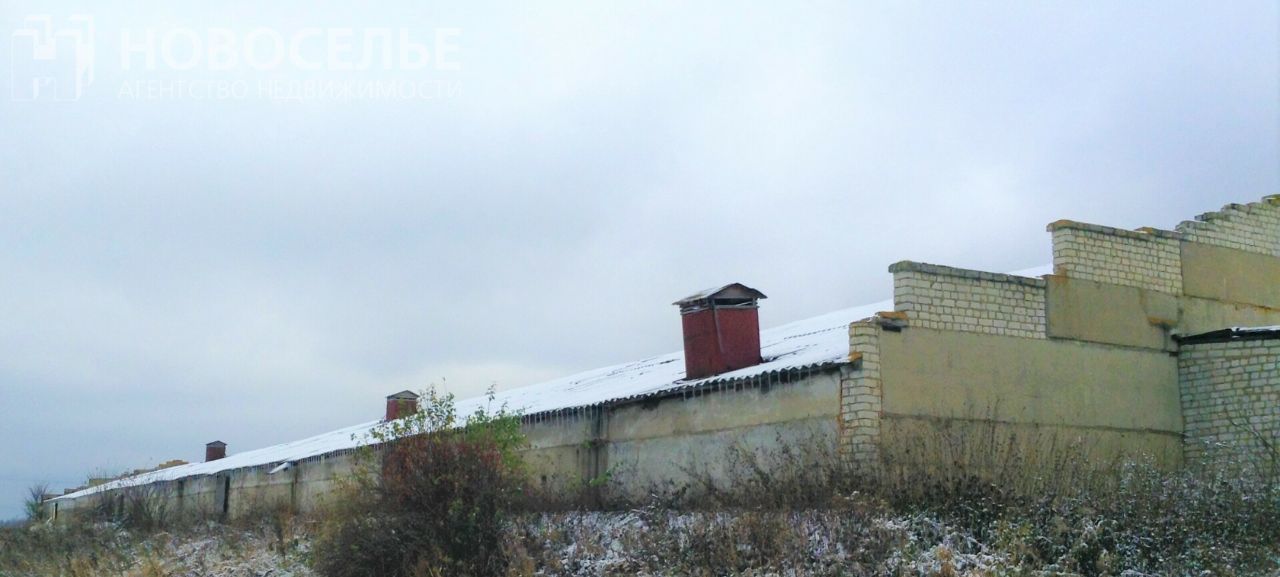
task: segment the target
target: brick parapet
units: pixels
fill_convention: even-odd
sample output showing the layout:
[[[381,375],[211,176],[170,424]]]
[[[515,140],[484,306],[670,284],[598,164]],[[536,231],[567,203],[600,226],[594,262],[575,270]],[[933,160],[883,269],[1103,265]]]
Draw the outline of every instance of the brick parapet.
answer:
[[[1218,211],[1198,215],[1195,220],[1182,222],[1176,228],[1189,241],[1273,256],[1280,256],[1280,195],[1272,195],[1254,203],[1242,204],[1228,204]]]
[[[949,276],[973,280],[1017,284],[1035,287],[1044,288],[1047,283],[1043,279],[982,271],[911,261],[899,261],[889,266],[889,273],[917,272],[942,276]]]
[[[894,294],[895,310],[906,314],[908,326],[1031,338],[1045,338],[1046,282],[1042,279],[964,269],[906,261],[889,266],[894,276]]]
[[[1182,278],[1180,244],[1183,237],[1181,233],[1151,228],[1144,228],[1133,231],[1065,220],[1049,224],[1047,230],[1052,232],[1054,273],[1066,277],[1158,291],[1174,295],[1182,293]]]
[[[1054,232],[1058,230],[1075,230],[1091,232],[1105,235],[1121,237],[1136,240],[1148,240],[1155,238],[1174,240],[1182,240],[1185,236],[1177,231],[1172,231],[1148,227],[1144,227],[1134,230],[1130,230],[1063,219],[1051,223],[1045,228],[1049,232]]]

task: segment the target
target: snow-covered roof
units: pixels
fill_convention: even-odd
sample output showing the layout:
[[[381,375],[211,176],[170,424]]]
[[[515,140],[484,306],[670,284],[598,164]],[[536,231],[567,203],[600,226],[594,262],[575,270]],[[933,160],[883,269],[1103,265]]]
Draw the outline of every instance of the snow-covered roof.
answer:
[[[1272,333],[1280,333],[1280,325],[1271,325],[1273,326],[1249,327],[1232,327],[1231,329],[1234,333],[1241,334]]]
[[[1191,335],[1177,336],[1176,339],[1182,344],[1189,345],[1222,342],[1234,340],[1249,340],[1272,339],[1280,338],[1280,325],[1273,326],[1245,327],[1233,327]]]
[[[697,380],[684,380],[683,350],[623,364],[592,370],[545,382],[497,392],[491,404],[528,414],[599,405],[603,403],[646,397],[710,382],[745,378],[782,371],[816,367],[848,362],[849,349],[848,326],[853,322],[873,316],[876,312],[893,310],[893,300],[888,300],[840,310],[761,331],[761,364]],[[58,497],[53,500],[72,499],[104,490],[216,473],[241,468],[292,462],[365,445],[370,442],[368,433],[382,421],[371,421],[300,440],[231,455],[214,461],[176,466],[121,479]],[[458,415],[468,415],[491,403],[488,398],[482,396],[456,401],[455,406]],[[1050,273],[1050,267],[1043,266],[1012,273],[1021,276],[1038,276]]]
[[[767,298],[765,294],[755,289],[739,283],[731,283],[722,286],[705,289],[681,299],[673,303],[675,305],[683,305],[690,302],[708,299],[716,296],[723,292],[733,289],[739,295],[746,298],[754,298],[758,299]]]

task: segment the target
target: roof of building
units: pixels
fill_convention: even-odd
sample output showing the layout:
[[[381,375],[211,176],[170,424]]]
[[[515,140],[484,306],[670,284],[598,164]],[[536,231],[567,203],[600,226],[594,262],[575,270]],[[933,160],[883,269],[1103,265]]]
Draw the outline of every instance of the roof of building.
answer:
[[[1202,333],[1175,337],[1181,345],[1188,345],[1215,343],[1242,340],[1259,340],[1280,339],[1280,325],[1274,326],[1246,327],[1234,327]]]
[[[678,305],[682,305],[693,302],[718,297],[725,293],[729,293],[734,297],[760,299],[768,298],[765,294],[758,290],[739,283],[731,283],[729,284],[703,290],[688,296],[677,301],[671,304]]]
[[[840,310],[761,331],[762,363],[698,380],[686,380],[683,350],[623,364],[592,370],[545,382],[497,392],[492,400],[482,396],[459,400],[454,404],[458,415],[468,415],[485,406],[499,407],[505,404],[507,408],[527,415],[646,398],[714,382],[742,379],[778,372],[848,363],[849,353],[848,327],[853,322],[874,316],[877,312],[893,310],[893,300]],[[100,491],[264,465],[288,463],[374,443],[369,434],[382,421],[371,421],[300,440],[236,454],[212,461],[177,466],[122,479],[56,498],[71,499]],[[1051,273],[1051,266],[1042,266],[1011,273],[1020,276],[1039,276]]]

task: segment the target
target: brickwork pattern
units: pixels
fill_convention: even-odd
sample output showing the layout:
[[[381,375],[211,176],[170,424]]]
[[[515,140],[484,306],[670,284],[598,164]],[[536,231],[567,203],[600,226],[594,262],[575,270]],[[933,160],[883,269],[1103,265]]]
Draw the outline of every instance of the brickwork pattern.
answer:
[[[1176,227],[1186,240],[1249,252],[1280,256],[1280,194],[1255,203],[1226,205],[1221,211],[1201,214],[1193,221],[1185,221]]]
[[[1179,233],[1149,229],[1131,231],[1068,221],[1059,221],[1048,225],[1052,235],[1054,272],[1067,277],[1178,294],[1182,292],[1180,237]]]
[[[1280,451],[1280,339],[1265,340],[1239,340],[1217,343],[1184,345],[1179,354],[1179,372],[1181,399],[1184,417],[1185,454],[1189,462],[1214,462],[1242,457],[1255,462],[1269,462],[1272,456],[1266,444]]]
[[[882,393],[880,373],[879,337],[880,328],[872,321],[860,321],[851,324],[849,332],[851,359],[855,361],[852,368],[842,375],[841,386],[840,437],[840,453],[846,464],[860,470],[873,470],[879,463],[880,422],[882,406]]]
[[[1046,338],[1046,289],[1044,280],[1001,274],[975,271],[904,261],[893,265],[895,310],[907,313],[908,326],[1041,339]]]

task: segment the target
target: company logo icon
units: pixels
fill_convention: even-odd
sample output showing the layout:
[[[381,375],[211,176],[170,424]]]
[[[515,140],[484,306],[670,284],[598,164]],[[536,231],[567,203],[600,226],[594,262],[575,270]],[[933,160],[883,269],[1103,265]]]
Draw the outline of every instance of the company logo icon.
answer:
[[[25,18],[23,26],[11,34],[11,99],[22,101],[45,100],[70,101],[79,100],[94,78],[94,31],[93,18],[86,15],[74,15],[68,19],[68,25],[56,27],[50,15],[33,15]]]

